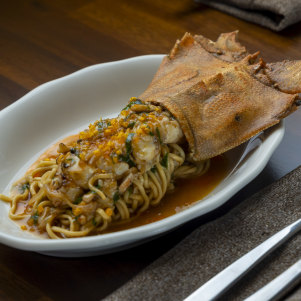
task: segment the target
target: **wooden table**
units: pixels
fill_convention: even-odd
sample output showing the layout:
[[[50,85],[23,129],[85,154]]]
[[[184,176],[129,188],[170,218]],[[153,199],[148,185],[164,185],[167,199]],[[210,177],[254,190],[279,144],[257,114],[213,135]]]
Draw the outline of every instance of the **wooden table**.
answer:
[[[70,73],[89,65],[146,54],[167,53],[177,39],[187,31],[202,34],[214,40],[220,33],[240,29],[240,40],[252,53],[260,49],[263,57],[269,61],[301,58],[301,22],[279,33],[248,23],[204,6],[196,5],[193,1],[187,0],[162,1],[158,0],[107,1],[95,0],[38,0],[24,1],[13,0],[2,2],[0,14],[0,109],[12,103],[32,89],[43,83]],[[17,250],[1,245],[0,250],[0,300],[99,300],[115,290],[165,252],[171,248],[195,228],[225,213],[238,203],[292,170],[300,164],[301,136],[301,110],[286,119],[286,133],[283,141],[262,173],[221,208],[203,217],[189,223],[163,237],[130,250],[108,255],[85,258],[68,259],[47,257],[39,254]]]

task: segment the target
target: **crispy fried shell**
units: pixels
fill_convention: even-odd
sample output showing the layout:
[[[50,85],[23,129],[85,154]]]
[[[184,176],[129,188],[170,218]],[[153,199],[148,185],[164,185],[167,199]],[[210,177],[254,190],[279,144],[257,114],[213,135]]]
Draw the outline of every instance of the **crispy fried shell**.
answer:
[[[261,59],[260,63],[253,66],[254,70],[254,74],[259,80],[268,85],[272,85],[276,88],[283,92],[291,94],[301,93],[301,60],[296,60],[292,61],[286,60],[281,62],[269,63],[265,64]],[[200,35],[194,36],[195,40],[203,46],[207,51],[220,59],[230,62],[237,62],[245,58],[248,54],[245,47],[240,44],[237,40],[238,31],[227,33],[222,33],[219,37],[216,42],[214,42]]]
[[[201,35],[195,35],[194,38],[203,48],[216,57],[223,60],[230,62],[235,62],[239,61],[248,55],[246,48],[237,41],[237,37],[238,31],[227,33],[222,33],[218,38],[216,42],[214,42],[207,38]]]
[[[233,33],[222,34],[215,43],[201,36],[192,36],[186,33],[181,41],[177,41],[169,56],[165,57],[149,87],[140,97],[142,100],[160,104],[168,109],[179,121],[190,148],[190,158],[195,161],[207,159],[220,154],[244,142],[261,131],[275,124],[296,109],[296,101],[299,95],[294,92],[300,83],[300,66],[292,64],[292,71],[283,72],[279,77],[279,73],[271,70],[283,69],[279,63],[268,69],[267,65],[260,59],[259,63],[255,63],[259,53],[250,56],[246,51],[236,40],[237,31]],[[284,66],[290,66],[287,62]],[[294,80],[290,81],[291,76]]]
[[[277,88],[281,91],[292,94],[295,93],[301,93],[301,60],[293,61],[286,61],[271,63],[267,65],[266,73],[268,77],[272,82],[276,84]]]

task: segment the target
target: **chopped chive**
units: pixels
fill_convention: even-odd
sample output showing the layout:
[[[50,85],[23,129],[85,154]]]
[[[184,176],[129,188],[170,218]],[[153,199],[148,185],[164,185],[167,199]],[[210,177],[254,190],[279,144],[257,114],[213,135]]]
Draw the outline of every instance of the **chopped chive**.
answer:
[[[120,192],[116,191],[113,196],[113,199],[114,203],[118,201],[120,197],[119,193]]]
[[[135,122],[131,122],[130,124],[129,122],[128,128],[132,128],[131,129],[134,127],[135,123]]]
[[[157,126],[156,129],[156,133],[159,139],[160,144],[162,144],[162,142],[160,132]]]
[[[74,160],[70,158],[69,160],[69,158],[64,161],[70,161],[67,163],[68,162],[63,162],[62,165],[63,168],[67,168],[71,166],[72,166],[72,165],[74,162]]]
[[[137,165],[131,160],[133,159],[131,159],[129,154],[125,155],[122,154],[118,156],[119,161],[125,162],[129,164],[130,167],[134,167]]]
[[[73,148],[70,148],[70,151],[71,153],[76,155],[77,157],[79,154],[79,150],[75,148],[71,147]]]
[[[136,99],[132,101],[124,108],[121,110],[126,110],[130,108],[133,104],[143,104],[141,100],[137,98]]]
[[[111,153],[110,156],[111,159],[113,164],[115,164],[114,159],[114,153]]]
[[[134,114],[132,113],[128,114],[123,120],[124,121],[128,121],[126,120],[130,119],[130,117]]]
[[[151,169],[151,170],[154,174],[157,170],[157,167],[155,166],[154,165]]]
[[[33,219],[35,226],[37,224],[39,215],[38,214],[37,210],[33,216],[32,214],[32,219]]]
[[[132,146],[131,142],[132,144],[132,138],[133,140],[134,133],[130,133],[130,135],[129,133],[126,139],[126,143],[125,141],[126,145],[126,150],[127,154],[130,154],[132,151]]]
[[[26,190],[27,188],[28,190],[30,186],[29,183],[24,183],[26,184],[23,184],[21,188],[23,194]]]
[[[77,197],[73,203],[73,204],[77,204],[76,205],[80,203],[82,201],[82,197]]]
[[[133,194],[133,185],[130,185],[127,189],[127,190],[131,196],[132,192]]]
[[[104,131],[107,127],[111,125],[111,122],[109,121],[103,120],[105,121],[102,121],[98,122],[97,127],[99,132],[100,132]]]
[[[128,163],[131,169],[131,167],[136,167],[136,165],[134,161],[132,161],[129,157]]]
[[[119,161],[126,162],[127,164],[128,158],[128,157],[122,154],[121,153],[118,157]]]
[[[166,153],[163,157],[160,163],[163,167],[167,168],[168,166],[168,153]]]

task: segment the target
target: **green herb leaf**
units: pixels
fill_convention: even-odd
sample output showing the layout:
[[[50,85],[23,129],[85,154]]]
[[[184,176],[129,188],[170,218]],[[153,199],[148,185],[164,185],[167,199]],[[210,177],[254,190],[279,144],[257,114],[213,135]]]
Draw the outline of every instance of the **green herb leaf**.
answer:
[[[116,156],[116,154],[115,153],[111,153],[110,156],[111,159],[113,164],[115,164],[114,160],[114,156]]]
[[[33,216],[32,214],[32,219],[33,219],[35,226],[37,224],[39,215],[38,214],[37,210]]]
[[[27,188],[28,190],[30,186],[29,183],[24,183],[26,184],[23,184],[21,188],[23,194],[26,190]]]
[[[133,161],[129,158],[127,162],[128,163],[130,168],[132,167],[136,167],[136,165],[134,161]]]
[[[95,226],[97,226],[97,223],[94,217],[92,220],[92,224]]]
[[[133,133],[129,133],[131,134],[128,134],[127,138],[125,144],[126,142],[126,150],[127,154],[130,154],[132,151],[132,143],[131,145],[133,137],[135,134]]]
[[[133,113],[131,113],[127,115],[123,120],[124,121],[126,121],[132,117]]]
[[[80,203],[82,201],[82,197],[77,197],[73,203],[73,204],[77,204],[76,205]]]
[[[159,139],[160,144],[162,144],[162,142],[160,132],[157,126],[156,129],[156,133]]]
[[[73,165],[75,161],[71,158],[69,158],[65,160],[66,161],[62,163],[62,167],[65,168],[67,168]]]
[[[105,121],[100,121],[97,125],[98,131],[100,132],[104,131],[107,127],[111,125],[111,122],[109,121],[103,120]]]
[[[118,157],[119,161],[126,162],[127,163],[129,157],[122,154],[121,153]]]
[[[71,153],[76,155],[77,157],[79,154],[79,150],[75,148],[70,148],[70,151]]]
[[[168,153],[166,153],[163,157],[160,163],[163,167],[167,168],[168,166]]]
[[[113,196],[113,199],[114,203],[118,201],[120,197],[119,193],[120,192],[116,191]]]
[[[119,161],[125,162],[129,164],[130,167],[134,167],[137,165],[131,160],[133,159],[131,159],[129,154],[125,155],[122,154],[118,156]]]
[[[131,130],[134,126],[136,122],[132,122],[128,124],[130,125],[127,126],[127,128],[131,128]]]
[[[127,190],[131,196],[132,192],[133,194],[133,185],[130,185],[127,189]]]
[[[154,174],[157,170],[157,167],[155,166],[154,165],[151,169],[151,170]]]
[[[154,136],[154,134],[151,130],[149,133],[150,136]]]
[[[134,104],[142,104],[142,101],[141,100],[137,98],[138,99],[134,99],[136,100],[130,102],[124,109],[123,107],[123,110],[127,110],[128,109]]]

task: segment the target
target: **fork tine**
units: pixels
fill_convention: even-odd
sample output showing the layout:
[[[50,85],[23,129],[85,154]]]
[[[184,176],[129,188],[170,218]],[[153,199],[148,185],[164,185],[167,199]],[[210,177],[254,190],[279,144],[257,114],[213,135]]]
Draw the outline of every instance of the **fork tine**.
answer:
[[[250,296],[244,301],[248,301],[267,300],[272,300],[277,299],[283,296],[298,283],[301,279],[301,259],[281,274],[266,285]]]

